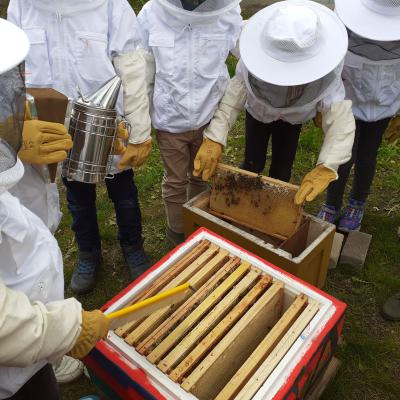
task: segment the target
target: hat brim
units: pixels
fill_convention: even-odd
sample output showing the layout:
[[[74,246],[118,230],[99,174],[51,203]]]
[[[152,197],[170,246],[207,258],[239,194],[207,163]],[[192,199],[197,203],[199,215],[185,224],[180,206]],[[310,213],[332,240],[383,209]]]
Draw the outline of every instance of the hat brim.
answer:
[[[335,5],[336,12],[344,24],[352,31],[358,35],[371,40],[382,41],[393,41],[400,40],[400,16],[383,15],[369,9],[363,4],[361,0],[336,0]]]
[[[0,62],[0,74],[1,74],[10,70],[21,63],[26,57],[29,51],[30,44],[27,35],[19,28],[13,24],[5,20],[0,18],[0,55],[1,53]]]
[[[308,83],[324,77],[336,68],[345,57],[348,46],[348,36],[345,27],[336,14],[327,7],[309,0],[295,0],[291,1],[282,1],[269,6],[256,13],[246,24],[240,37],[240,52],[241,58],[249,72],[263,81],[280,86],[294,86]],[[277,9],[289,4],[302,5],[310,8],[318,14],[321,24],[321,34],[324,42],[317,54],[308,59],[295,62],[280,61],[268,54],[263,46],[262,37],[264,28],[266,23]]]

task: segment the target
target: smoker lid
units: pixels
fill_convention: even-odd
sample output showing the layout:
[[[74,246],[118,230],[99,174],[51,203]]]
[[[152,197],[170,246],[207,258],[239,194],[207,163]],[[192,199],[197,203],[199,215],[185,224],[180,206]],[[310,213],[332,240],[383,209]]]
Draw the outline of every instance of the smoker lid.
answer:
[[[80,93],[80,97],[78,98],[77,102],[85,105],[88,105],[106,109],[115,109],[122,81],[120,77],[116,75],[94,92],[88,95],[84,95]]]

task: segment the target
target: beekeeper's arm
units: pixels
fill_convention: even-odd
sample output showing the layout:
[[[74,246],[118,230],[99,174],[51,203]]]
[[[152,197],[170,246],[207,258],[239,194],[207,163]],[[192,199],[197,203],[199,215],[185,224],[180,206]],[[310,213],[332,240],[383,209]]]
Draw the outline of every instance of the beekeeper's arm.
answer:
[[[201,175],[203,180],[206,181],[214,174],[218,163],[222,155],[223,148],[226,145],[228,133],[235,123],[239,114],[243,109],[245,105],[247,97],[247,91],[240,72],[240,67],[238,66],[235,76],[229,82],[225,92],[211,121],[204,131],[203,135],[204,137],[203,142],[196,156],[194,163],[194,171],[193,173],[196,177]]]
[[[73,356],[77,358],[83,358],[108,331],[108,321],[100,311],[89,313],[82,311],[81,305],[76,299],[69,299],[45,304],[38,302],[31,303],[24,293],[11,290],[0,281],[0,366],[21,367],[28,366],[43,360],[52,361],[69,352]]]
[[[116,71],[122,80],[125,117],[129,123],[131,131],[127,148],[118,166],[122,170],[128,166],[137,167],[143,164],[151,153],[151,128],[149,91],[154,79],[154,57],[142,46],[142,35],[134,12],[128,2],[114,2],[112,20],[110,31],[110,42],[111,54]]]
[[[295,204],[301,204],[307,201],[312,201],[321,193],[326,189],[331,182],[338,179],[337,171],[339,166],[350,160],[353,146],[356,126],[352,110],[352,102],[348,100],[341,100],[331,103],[325,100],[322,104],[323,108],[321,109],[322,121],[322,126],[325,136],[316,167],[306,175],[295,198]],[[343,93],[339,96],[344,99],[344,90],[342,81],[340,80],[338,89],[338,93]]]

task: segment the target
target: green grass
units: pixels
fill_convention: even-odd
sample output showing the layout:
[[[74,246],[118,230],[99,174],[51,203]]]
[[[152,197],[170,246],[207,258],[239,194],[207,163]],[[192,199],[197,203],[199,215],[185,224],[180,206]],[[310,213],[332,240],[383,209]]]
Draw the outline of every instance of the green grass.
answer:
[[[323,396],[323,400],[400,400],[400,325],[387,322],[380,316],[380,308],[386,297],[400,290],[400,244],[395,233],[400,222],[400,146],[383,145],[379,154],[377,174],[369,201],[362,230],[374,236],[365,268],[361,273],[346,265],[340,266],[329,275],[325,290],[348,304],[344,334],[344,343],[337,352],[343,363],[337,377]],[[129,279],[116,238],[115,214],[106,193],[104,185],[98,185],[98,213],[103,245],[104,264],[96,289],[92,294],[79,297],[85,309],[98,308],[129,284]],[[145,246],[153,261],[157,261],[171,249],[165,238],[165,218],[160,192],[160,184],[162,176],[162,165],[156,144],[148,163],[136,173],[136,182],[138,186],[143,216]],[[293,183],[300,183],[302,178],[315,164],[322,139],[322,132],[309,123],[302,133],[294,169]],[[63,252],[65,265],[66,296],[72,296],[68,284],[77,259],[77,252],[69,225],[71,221],[66,205],[64,189],[61,187],[64,217],[56,235]],[[228,146],[225,150],[224,161],[237,166],[242,161],[244,141],[244,119],[242,114],[230,135]],[[74,400],[96,390],[87,379],[83,378],[76,383],[62,387],[63,400]],[[308,212],[315,213],[323,200],[322,196],[306,208]],[[134,1],[134,7],[137,12],[145,1]],[[234,72],[234,58],[229,58],[229,70]],[[5,11],[0,6],[0,16]],[[244,11],[247,18],[249,13]]]

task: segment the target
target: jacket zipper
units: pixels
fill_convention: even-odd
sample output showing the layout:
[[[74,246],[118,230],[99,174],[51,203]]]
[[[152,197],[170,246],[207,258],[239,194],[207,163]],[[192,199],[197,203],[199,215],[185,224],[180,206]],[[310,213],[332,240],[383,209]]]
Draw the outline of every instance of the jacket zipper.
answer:
[[[193,118],[192,114],[193,114],[192,110],[194,109],[193,104],[193,88],[192,84],[193,80],[193,48],[192,44],[193,40],[192,33],[192,28],[190,24],[188,24],[189,36],[189,63],[188,67],[189,69],[188,73],[189,77],[188,81],[189,97],[189,124],[190,122],[189,130],[193,130]]]
[[[57,27],[59,41],[58,56],[58,61],[57,66],[59,78],[62,83],[62,88],[65,93],[69,92],[67,83],[66,76],[68,69],[68,65],[63,65],[63,54],[65,50],[65,38],[63,28],[63,17],[60,11],[56,11]],[[68,63],[67,59],[65,64]]]

